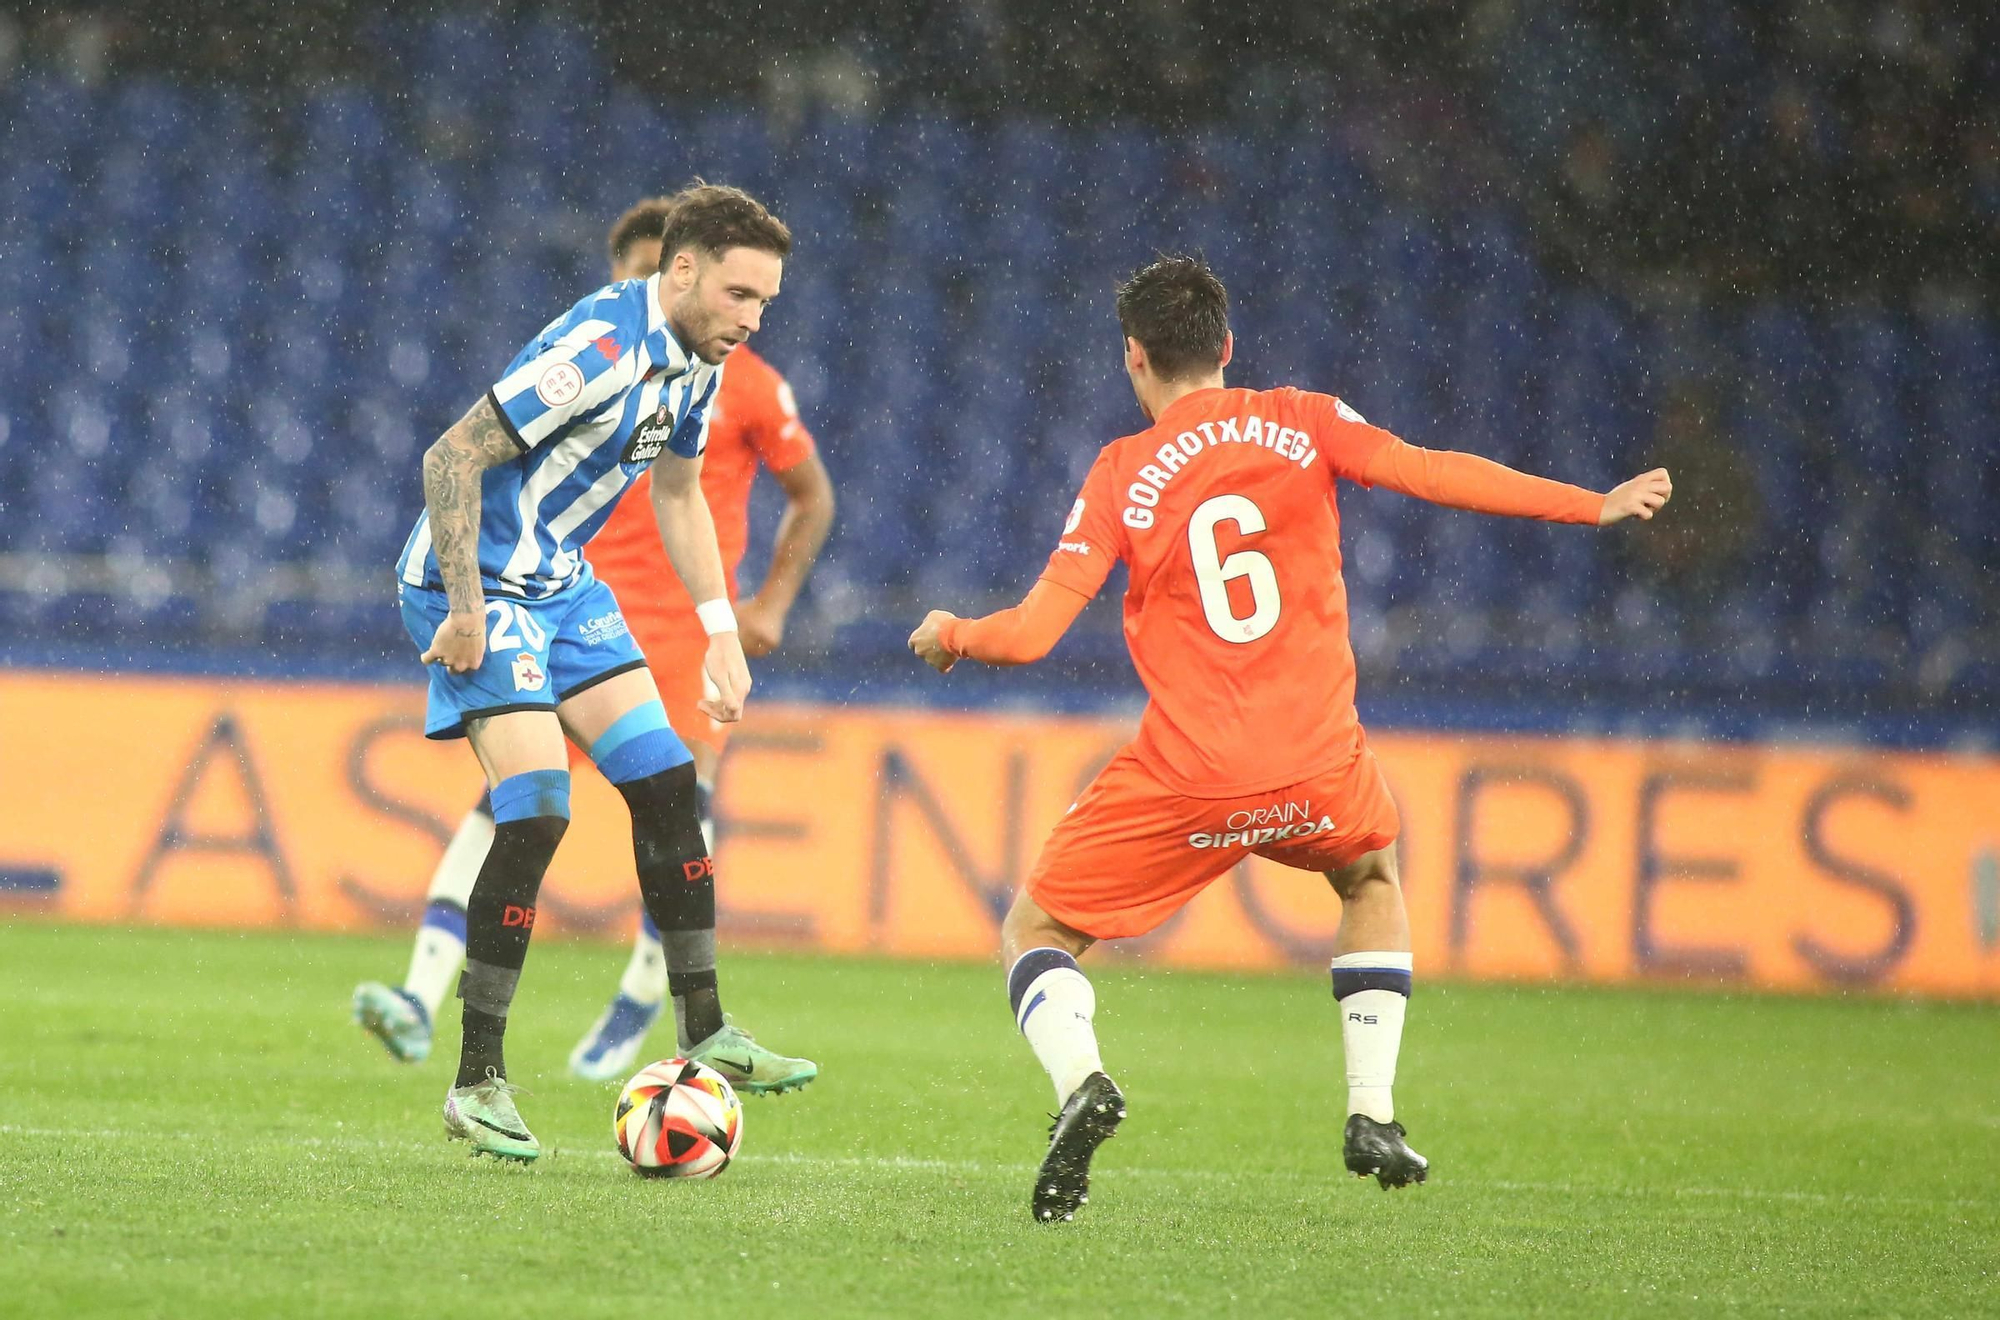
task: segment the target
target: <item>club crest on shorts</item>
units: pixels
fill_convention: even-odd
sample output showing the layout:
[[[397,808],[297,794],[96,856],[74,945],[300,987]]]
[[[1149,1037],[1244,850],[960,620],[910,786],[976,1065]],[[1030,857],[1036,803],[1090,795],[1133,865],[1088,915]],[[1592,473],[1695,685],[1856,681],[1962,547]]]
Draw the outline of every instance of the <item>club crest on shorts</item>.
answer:
[[[669,405],[662,401],[652,417],[641,423],[635,428],[621,457],[621,462],[643,464],[653,462],[666,447],[675,429],[676,420]]]
[[[522,652],[515,657],[512,666],[514,683],[517,691],[540,691],[547,682],[546,674],[532,653]]]

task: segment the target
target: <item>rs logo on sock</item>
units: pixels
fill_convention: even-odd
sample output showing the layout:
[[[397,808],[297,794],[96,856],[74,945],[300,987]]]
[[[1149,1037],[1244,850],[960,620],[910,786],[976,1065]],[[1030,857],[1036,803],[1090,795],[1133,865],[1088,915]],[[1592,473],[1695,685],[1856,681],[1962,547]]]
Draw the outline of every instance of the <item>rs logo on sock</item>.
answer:
[[[532,929],[535,923],[536,911],[535,907],[507,904],[503,911],[502,921],[503,927],[520,927],[526,929]]]
[[[693,883],[714,876],[714,867],[712,857],[705,856],[699,859],[683,862],[684,882]]]
[[[1373,1025],[1378,1024],[1379,1020],[1378,1015],[1365,1015],[1358,1013],[1351,1012],[1347,1015],[1349,1021]]]

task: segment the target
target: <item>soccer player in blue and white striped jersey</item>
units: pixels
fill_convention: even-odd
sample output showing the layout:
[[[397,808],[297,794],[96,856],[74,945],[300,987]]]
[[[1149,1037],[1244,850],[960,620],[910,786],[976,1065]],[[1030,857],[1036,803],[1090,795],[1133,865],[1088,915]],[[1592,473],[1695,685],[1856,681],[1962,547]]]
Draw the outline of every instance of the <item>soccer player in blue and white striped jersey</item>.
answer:
[[[579,553],[631,482],[649,466],[663,549],[695,601],[710,642],[704,664],[708,716],[734,723],[751,685],[699,476],[709,409],[726,355],[755,332],[779,285],[792,240],[786,226],[741,190],[701,184],[682,193],[667,227],[659,273],[606,286],[548,325],[511,363],[501,380],[429,449],[423,463],[426,506],[397,565],[403,621],[431,672],[426,734],[435,738],[468,737],[488,779],[495,834],[467,905],[462,1054],[444,1109],[447,1131],[494,1155],[530,1161],[540,1153],[505,1084],[503,1032],[534,924],[536,893],[570,816],[565,734],[586,751],[631,807],[637,868],[645,907],[662,932],[713,927],[714,867],[701,833],[691,753],[669,725],[652,678],[613,596]],[[723,1020],[711,980],[705,1002],[714,1019],[707,1046],[762,1049]]]

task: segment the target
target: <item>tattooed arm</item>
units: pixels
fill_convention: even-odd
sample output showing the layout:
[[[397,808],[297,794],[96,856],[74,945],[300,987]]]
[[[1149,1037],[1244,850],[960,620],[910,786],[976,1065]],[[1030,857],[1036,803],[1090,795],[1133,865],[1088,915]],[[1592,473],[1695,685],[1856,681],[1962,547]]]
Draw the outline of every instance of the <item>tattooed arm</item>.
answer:
[[[423,481],[432,541],[451,609],[422,658],[424,663],[442,662],[454,672],[470,672],[482,663],[485,637],[485,608],[478,557],[482,472],[517,457],[524,451],[488,396],[480,400],[424,453]]]

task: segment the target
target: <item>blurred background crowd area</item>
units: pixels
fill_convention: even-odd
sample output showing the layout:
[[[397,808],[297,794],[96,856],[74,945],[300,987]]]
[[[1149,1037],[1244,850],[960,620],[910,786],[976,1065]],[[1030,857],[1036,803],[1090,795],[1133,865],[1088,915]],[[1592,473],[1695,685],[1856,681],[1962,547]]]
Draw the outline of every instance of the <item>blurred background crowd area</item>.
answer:
[[[1323,387],[1417,444],[1468,449],[1600,489],[1650,465],[1674,469],[1678,495],[1665,520],[1616,538],[1475,519],[1377,493],[1344,499],[1357,651],[1376,691],[1565,703],[1642,700],[1657,709],[1959,720],[2000,707],[2000,442],[1991,419],[2000,394],[2000,12],[1912,0],[1660,3],[1010,3],[491,8],[445,15],[314,0],[284,9],[171,1],[0,16],[0,617],[11,646],[247,655],[358,672],[406,661],[387,570],[420,506],[417,457],[541,324],[603,279],[602,231],[635,198],[701,175],[756,190],[795,227],[800,244],[759,345],[792,379],[842,494],[841,516],[778,673],[835,682],[905,672],[900,640],[923,607],[1007,604],[1035,575],[1097,445],[1142,425],[1120,370],[1111,283],[1158,248],[1201,249],[1233,289],[1238,383]],[[1112,608],[1095,608],[1059,659],[1077,692],[1130,690]]]

